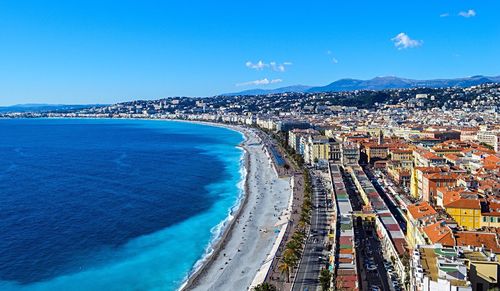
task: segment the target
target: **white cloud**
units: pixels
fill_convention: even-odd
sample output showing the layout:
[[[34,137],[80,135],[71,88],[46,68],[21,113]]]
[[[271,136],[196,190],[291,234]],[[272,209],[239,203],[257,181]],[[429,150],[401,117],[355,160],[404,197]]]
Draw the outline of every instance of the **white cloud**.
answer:
[[[281,64],[277,63],[278,62],[273,61],[269,63],[266,63],[261,60],[256,63],[254,63],[250,61],[245,62],[246,67],[257,70],[262,70],[266,68],[269,68],[274,71],[279,72],[285,72],[286,70],[286,66],[289,66],[293,64],[290,62],[285,62]]]
[[[462,11],[458,13],[458,15],[463,17],[468,18],[476,16],[476,14],[475,10],[471,9],[467,10],[469,11]]]
[[[285,65],[283,64],[278,64],[275,62],[270,62],[270,64],[269,64],[272,70],[275,71],[280,72],[284,72],[285,70]]]
[[[424,41],[411,39],[406,33],[401,32],[398,35],[391,39],[394,43],[394,44],[399,50],[409,48],[413,48],[421,46],[423,42]]]
[[[444,13],[440,14],[440,17],[448,17],[449,15],[449,13]]]
[[[332,62],[335,64],[338,64],[338,60],[336,58],[332,58]]]
[[[250,86],[263,85],[274,84],[279,83],[283,81],[282,79],[274,79],[270,80],[266,78],[263,79],[246,82],[236,84],[236,86]]]
[[[255,64],[250,61],[248,61],[244,64],[249,68],[259,70],[263,70],[264,68],[268,66],[268,64],[266,64],[262,61],[261,60],[256,63]]]

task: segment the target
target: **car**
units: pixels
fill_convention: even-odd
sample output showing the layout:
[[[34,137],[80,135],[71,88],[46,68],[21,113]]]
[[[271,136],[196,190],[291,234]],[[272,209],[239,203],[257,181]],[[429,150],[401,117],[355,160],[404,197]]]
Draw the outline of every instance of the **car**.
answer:
[[[370,271],[374,271],[378,268],[373,264],[369,264],[371,265],[368,265],[367,270]]]

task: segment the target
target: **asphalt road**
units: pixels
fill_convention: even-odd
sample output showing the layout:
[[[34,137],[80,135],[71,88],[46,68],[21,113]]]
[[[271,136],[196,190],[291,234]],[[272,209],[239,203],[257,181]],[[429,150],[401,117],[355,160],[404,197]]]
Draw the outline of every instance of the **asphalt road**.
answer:
[[[295,291],[311,291],[319,289],[319,275],[322,268],[326,266],[327,258],[325,248],[325,243],[327,235],[328,224],[327,223],[326,200],[326,196],[323,185],[317,181],[315,174],[312,178],[313,190],[313,208],[311,220],[311,233],[306,242],[304,251],[294,283],[292,290]],[[321,255],[322,259],[318,259]]]
[[[376,236],[376,232],[373,226],[363,225],[359,225],[355,219],[354,224],[355,238],[357,246],[357,261],[358,271],[361,275],[362,283],[362,289],[364,288],[368,290],[372,287],[376,286],[384,290],[390,290],[387,272],[383,263],[383,256],[381,252],[381,245],[379,240]],[[350,175],[342,172],[345,185],[354,211],[358,211],[362,209],[364,203]],[[369,260],[370,257],[373,263],[378,269],[370,271],[365,268]]]
[[[360,255],[360,271],[365,274],[365,276],[368,287],[377,286],[383,290],[391,290],[389,283],[388,275],[383,263],[383,256],[381,250],[381,245],[379,240],[376,236],[376,230],[371,226],[358,227],[358,237],[360,242],[358,252],[359,257]],[[366,270],[366,263],[370,257],[377,269],[372,271]]]

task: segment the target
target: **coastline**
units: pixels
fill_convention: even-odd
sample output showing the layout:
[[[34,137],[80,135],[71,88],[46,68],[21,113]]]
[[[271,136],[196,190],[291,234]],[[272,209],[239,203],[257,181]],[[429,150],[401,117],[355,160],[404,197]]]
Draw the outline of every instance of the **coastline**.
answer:
[[[245,176],[242,196],[234,207],[238,207],[237,208],[232,218],[228,220],[229,224],[224,227],[220,236],[213,241],[209,243],[208,248],[212,249],[211,252],[207,253],[195,263],[187,278],[177,290],[189,290],[195,286],[199,278],[205,274],[212,265],[223,248],[226,242],[231,238],[233,229],[248,201],[248,194],[249,192],[248,185],[250,162],[249,153],[245,146],[249,139],[248,135],[243,128],[237,128],[219,124],[206,122],[196,121],[174,120],[168,120],[171,121],[193,123],[209,126],[220,127],[239,132],[244,136],[244,141],[238,146],[242,148],[244,152],[243,162],[244,174]]]
[[[272,161],[266,153],[265,147],[258,135],[252,131],[239,126],[198,121],[192,121],[180,120],[184,122],[193,122],[205,125],[222,127],[238,131],[246,136],[246,140],[241,145],[245,152],[245,159],[246,173],[244,198],[230,224],[225,229],[221,238],[213,247],[212,253],[205,258],[199,269],[189,275],[189,279],[178,290],[246,290],[264,280],[269,260],[270,255],[274,256],[274,250],[279,239],[281,225],[287,222],[286,215],[292,194],[291,178],[280,178],[277,174]]]
[[[243,145],[246,140],[238,136],[245,133],[240,131],[235,134],[234,129],[224,130],[211,129],[204,126],[192,127],[187,127],[181,124],[156,123],[151,125],[152,128],[162,128],[168,126],[178,127],[184,130],[203,133],[205,131],[213,133],[213,138],[219,140],[224,144],[224,148],[214,147],[214,155],[217,155],[227,163],[226,167],[231,174],[230,179],[223,183],[219,184],[213,184],[217,187],[209,188],[224,194],[222,198],[225,202],[217,207],[217,215],[207,215],[206,218],[214,218],[204,224],[198,223],[197,227],[203,226],[203,239],[191,236],[189,240],[189,246],[193,245],[197,245],[196,252],[191,251],[193,248],[184,248],[182,244],[175,246],[172,259],[176,256],[179,257],[189,256],[190,260],[181,268],[157,268],[155,274],[151,273],[148,279],[155,280],[154,283],[163,282],[160,286],[169,290],[176,290],[185,279],[188,274],[192,277],[194,268],[199,269],[204,268],[209,257],[217,253],[218,246],[229,231],[228,230],[238,216],[244,204],[245,199],[248,197],[245,192],[248,164],[248,154]],[[50,284],[65,284],[91,274],[96,274],[105,268],[96,268],[98,271],[86,272],[77,272],[71,273],[71,276],[58,276],[53,278],[47,283],[43,282],[43,286],[50,286]],[[146,254],[150,257],[155,257],[156,265],[161,260],[168,266],[168,262],[176,262],[177,260],[164,260],[161,255],[155,255],[151,252]],[[169,238],[176,236],[171,235],[155,242],[161,243],[168,241],[176,241]],[[196,233],[196,227],[190,228],[179,229],[181,235],[185,229],[191,233]],[[140,279],[135,276],[129,280],[135,282],[129,286],[142,286],[137,284]],[[135,244],[135,239],[132,243],[139,247],[149,246],[148,241],[140,241],[143,243]],[[62,123],[69,124],[80,123],[80,121],[74,121],[69,120]],[[182,272],[176,272],[176,278],[173,278],[171,270],[179,270]],[[125,286],[129,281],[126,277],[122,277]],[[209,172],[214,169],[209,163],[207,169]],[[101,121],[97,120],[96,123],[107,123],[106,119]],[[102,280],[102,284],[106,284],[112,280]],[[119,276],[123,276],[124,272],[116,272]],[[165,278],[172,278],[176,280],[167,281]],[[116,264],[116,266],[122,267],[124,264]],[[162,250],[169,251],[169,247]],[[205,218],[197,221],[203,222]],[[175,144],[175,140],[169,141]],[[135,261],[127,260],[127,263]],[[139,270],[135,274],[140,274]],[[139,254],[144,257],[142,252]],[[166,269],[168,273],[163,272]],[[141,125],[143,121],[139,121]],[[154,269],[154,264],[151,265]]]
[[[243,156],[240,160],[240,173],[245,176],[237,183],[244,183],[242,187],[238,185],[241,191],[234,204],[228,210],[227,216],[216,225],[212,230],[220,227],[205,247],[205,251],[193,265],[180,285],[175,287],[178,290],[242,290],[249,289],[257,279],[259,273],[268,273],[264,269],[278,236],[277,224],[282,222],[283,215],[286,210],[291,193],[290,179],[284,178],[279,178],[274,167],[272,160],[266,154],[265,146],[259,136],[252,130],[239,125],[224,124],[204,121],[168,119],[131,118],[138,120],[150,120],[192,123],[208,126],[225,128],[239,133],[244,137],[243,141],[237,146],[243,150]],[[94,119],[114,119],[112,118],[90,118]],[[225,260],[234,259],[232,263]],[[246,270],[240,270],[242,265]],[[234,278],[235,282],[230,278]]]

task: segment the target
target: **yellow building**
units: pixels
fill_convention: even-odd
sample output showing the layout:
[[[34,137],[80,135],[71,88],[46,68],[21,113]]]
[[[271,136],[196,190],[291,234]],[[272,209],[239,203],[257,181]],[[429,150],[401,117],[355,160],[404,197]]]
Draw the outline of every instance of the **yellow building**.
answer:
[[[434,173],[438,173],[443,171],[443,169],[436,167],[414,167],[412,170],[410,181],[410,189],[411,195],[415,198],[420,199],[423,195],[423,175],[425,174]]]
[[[456,221],[458,225],[468,230],[481,228],[481,208],[480,201],[476,199],[466,199],[462,198],[443,206],[447,213]]]
[[[394,161],[412,161],[413,159],[413,152],[412,150],[398,149],[392,149],[391,151],[390,149],[391,160]]]
[[[496,212],[492,213],[482,213],[481,221],[480,223],[480,227],[495,227],[499,228],[500,226],[500,213]]]

